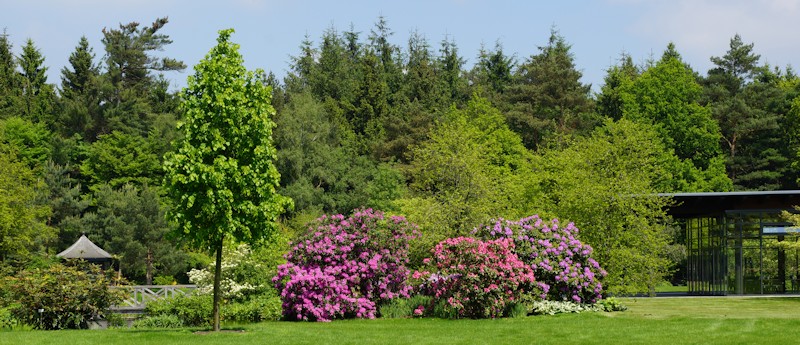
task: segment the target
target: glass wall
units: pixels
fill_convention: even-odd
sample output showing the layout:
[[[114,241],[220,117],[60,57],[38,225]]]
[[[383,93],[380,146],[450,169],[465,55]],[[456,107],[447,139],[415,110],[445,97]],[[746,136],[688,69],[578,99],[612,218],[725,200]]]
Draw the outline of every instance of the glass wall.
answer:
[[[701,295],[799,293],[800,289],[798,282],[800,258],[797,249],[786,246],[786,242],[798,242],[797,229],[791,227],[781,219],[777,211],[727,211],[724,216],[685,219],[687,258],[687,283],[689,293]]]

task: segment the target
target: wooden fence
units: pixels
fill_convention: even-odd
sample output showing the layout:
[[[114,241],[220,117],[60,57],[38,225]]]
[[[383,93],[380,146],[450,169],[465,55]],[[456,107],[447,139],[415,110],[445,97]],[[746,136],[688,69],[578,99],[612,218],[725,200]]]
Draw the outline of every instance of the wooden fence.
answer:
[[[176,297],[174,296],[191,294],[197,285],[137,285],[135,286],[112,286],[112,288],[124,289],[128,292],[128,296],[118,305],[112,307],[112,310],[123,311],[132,311],[143,310],[147,303],[151,301],[163,298]]]

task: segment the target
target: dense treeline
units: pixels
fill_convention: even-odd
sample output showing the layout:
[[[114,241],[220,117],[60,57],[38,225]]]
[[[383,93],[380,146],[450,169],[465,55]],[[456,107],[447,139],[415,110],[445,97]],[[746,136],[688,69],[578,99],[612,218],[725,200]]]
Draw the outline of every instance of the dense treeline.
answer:
[[[306,36],[282,81],[272,74],[264,77],[272,88],[277,127],[273,132],[282,194],[293,198],[295,208],[283,218],[287,229],[296,229],[323,213],[345,213],[362,206],[405,215],[420,226],[423,236],[412,244],[412,260],[421,261],[434,244],[447,237],[463,235],[494,218],[516,219],[536,213],[574,221],[582,230],[582,239],[596,248],[598,259],[609,272],[606,283],[614,292],[645,291],[661,280],[681,254],[671,246],[673,234],[662,208],[670,201],[650,195],[665,192],[796,189],[798,177],[793,168],[800,143],[800,80],[793,71],[763,64],[753,45],[734,35],[727,52],[711,59],[715,67],[701,74],[683,60],[676,46],[669,44],[661,56],[638,64],[625,54],[610,69],[598,94],[582,81],[567,40],[553,28],[547,41],[524,59],[504,51],[501,44],[479,50],[475,64],[470,67],[453,39],[430,43],[423,33],[413,33],[407,42],[394,42],[388,22],[382,17],[368,33],[330,28],[315,41]],[[16,50],[9,35],[0,35],[0,259],[8,270],[44,264],[84,232],[108,251],[118,255],[123,274],[133,280],[150,283],[156,275],[183,278],[190,267],[206,264],[208,260],[169,241],[163,186],[163,158],[179,135],[180,99],[161,72],[185,69],[185,62],[154,56],[155,51],[170,52],[165,17],[147,26],[131,23],[103,31],[102,52],[97,53],[85,37],[79,38],[58,83],[47,80],[45,58],[31,39]]]

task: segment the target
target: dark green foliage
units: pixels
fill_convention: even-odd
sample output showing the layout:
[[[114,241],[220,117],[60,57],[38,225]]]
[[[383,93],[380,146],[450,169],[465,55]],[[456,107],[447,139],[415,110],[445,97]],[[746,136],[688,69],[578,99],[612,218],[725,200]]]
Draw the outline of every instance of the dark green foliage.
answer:
[[[87,328],[89,321],[108,313],[108,308],[122,300],[123,290],[109,288],[110,282],[96,265],[86,264],[75,266],[66,266],[57,264],[43,270],[36,269],[22,271],[8,283],[14,299],[18,304],[12,308],[14,314],[20,321],[37,329],[49,330],[75,328]]]
[[[77,173],[68,166],[62,166],[49,161],[44,168],[44,180],[49,190],[48,201],[52,212],[46,223],[57,230],[58,236],[54,246],[56,250],[62,250],[68,248],[85,230],[83,227],[80,219],[83,213],[90,205],[90,201],[88,197],[82,194],[81,184],[72,176]]]
[[[22,81],[17,71],[17,63],[12,50],[12,44],[9,40],[9,37],[4,29],[2,34],[0,34],[0,119],[12,116],[17,116],[21,115],[20,107],[22,103]]]
[[[149,285],[156,274],[174,275],[187,271],[187,255],[166,238],[167,233],[174,229],[166,222],[165,209],[157,188],[148,186],[137,187],[128,183],[117,190],[105,183],[97,186],[94,196],[94,211],[85,215],[79,223],[81,228],[98,236],[91,239],[107,251],[119,256],[120,268],[126,276]]]
[[[514,74],[513,84],[506,90],[505,95],[509,110],[507,114],[509,126],[521,136],[526,147],[533,150],[548,146],[552,142],[558,143],[561,135],[585,134],[600,122],[593,113],[594,104],[590,97],[590,85],[585,85],[580,82],[582,74],[575,66],[573,56],[570,51],[571,47],[557,31],[553,28],[547,45],[538,48],[540,52],[518,66]]]
[[[70,137],[76,134],[82,135],[93,141],[93,136],[96,132],[96,123],[101,122],[100,96],[98,87],[100,71],[93,61],[95,55],[85,36],[80,41],[74,52],[70,55],[69,60],[71,69],[66,67],[62,68],[61,72],[60,107],[62,112],[56,124],[63,136]]]
[[[44,58],[38,48],[35,47],[32,40],[28,39],[22,49],[22,53],[18,60],[21,71],[22,100],[21,105],[21,116],[34,122],[46,124],[52,128],[55,121],[53,115],[56,98],[53,86],[47,83],[46,73],[47,69],[43,64]]]
[[[772,190],[782,188],[786,184],[783,176],[788,166],[788,153],[781,149],[781,127],[783,120],[783,115],[777,112],[773,104],[783,98],[776,79],[768,68],[759,65],[760,56],[753,52],[753,44],[744,44],[740,36],[736,35],[730,42],[730,47],[724,56],[710,58],[715,65],[704,80],[705,90],[705,99],[720,127],[727,158],[727,169],[736,189],[747,190]]]

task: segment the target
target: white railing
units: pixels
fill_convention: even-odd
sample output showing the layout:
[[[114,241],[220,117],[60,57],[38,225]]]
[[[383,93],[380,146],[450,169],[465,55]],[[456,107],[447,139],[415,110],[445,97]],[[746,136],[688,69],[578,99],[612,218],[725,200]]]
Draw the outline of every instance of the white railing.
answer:
[[[120,304],[113,307],[112,309],[122,310],[123,309],[143,309],[149,301],[165,298],[175,297],[175,296],[191,294],[197,285],[137,285],[135,286],[112,286],[112,288],[124,289],[128,291],[128,295]]]

